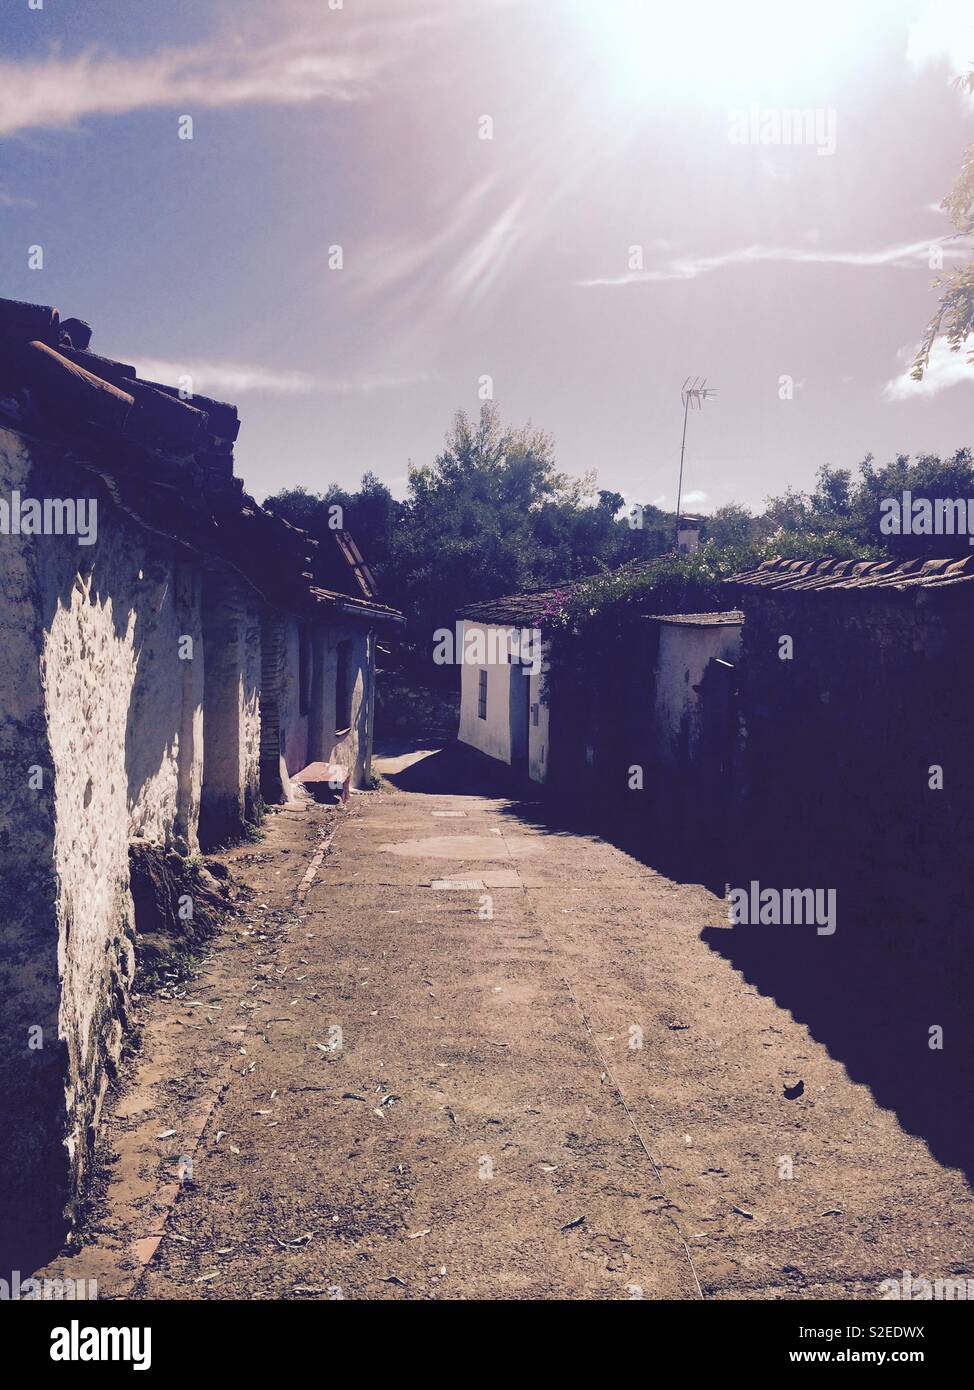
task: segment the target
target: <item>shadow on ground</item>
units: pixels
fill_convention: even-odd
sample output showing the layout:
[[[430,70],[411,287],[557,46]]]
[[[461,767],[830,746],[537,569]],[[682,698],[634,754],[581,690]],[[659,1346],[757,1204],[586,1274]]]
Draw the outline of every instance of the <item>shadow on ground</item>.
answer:
[[[510,766],[457,742],[423,750],[404,740],[384,743],[376,752],[375,765],[385,781],[403,791],[431,794],[480,796],[507,801],[501,812],[554,835],[581,835],[602,839],[675,882],[702,884],[722,897],[727,879],[719,854],[702,855],[700,845],[689,855],[683,845],[659,832],[655,837],[648,833],[637,793],[611,811],[591,796],[573,796],[569,788],[545,792],[525,775],[520,777]]]
[[[818,936],[814,927],[708,926],[701,933],[702,941],[731,964],[751,985],[798,1019],[858,1083],[868,1086],[878,1105],[894,1111],[905,1130],[924,1139],[938,1162],[960,1169],[974,1182],[974,1112],[970,1099],[974,1082],[974,974],[968,933],[955,920],[917,922],[901,909],[897,915],[861,907],[841,915],[834,936]],[[430,753],[385,778],[402,790],[505,799],[504,813],[553,834],[597,836],[674,881],[703,884],[724,898],[723,856],[709,846],[666,843],[664,834],[652,835],[638,814],[606,815],[596,803],[575,802],[563,795],[540,794],[536,785],[517,781],[508,767],[456,743]],[[943,1048],[931,1048],[931,1029],[943,1029]],[[723,920],[723,905],[715,903],[715,919]]]
[[[417,749],[416,745],[403,742],[387,742],[376,752],[375,767],[383,779],[400,790],[418,793],[486,797],[492,799],[530,797],[532,784],[526,780],[521,784],[509,767],[461,744],[451,743],[439,748]],[[538,792],[536,787],[532,796],[537,797]]]
[[[968,950],[960,950],[958,941],[937,940],[920,930],[912,941],[889,922],[860,917],[840,919],[834,937],[819,937],[812,926],[707,927],[700,936],[753,986],[804,1025],[846,1069],[851,1079],[868,1086],[878,1105],[893,1110],[905,1130],[924,1139],[938,1162],[963,1170],[969,1181],[974,1180],[974,1124],[970,1099],[974,1077],[974,1017],[971,1006],[972,973]],[[931,1029],[942,1028],[943,1049],[931,1048]]]

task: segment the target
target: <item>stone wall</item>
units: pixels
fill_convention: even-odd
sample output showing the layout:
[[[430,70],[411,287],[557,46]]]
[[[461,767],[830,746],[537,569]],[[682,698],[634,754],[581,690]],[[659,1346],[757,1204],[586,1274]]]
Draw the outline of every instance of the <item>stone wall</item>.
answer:
[[[953,937],[966,933],[967,866],[974,843],[974,745],[970,694],[974,663],[969,639],[971,619],[970,585],[935,589],[765,593],[746,590],[739,706],[744,739],[739,778],[740,827],[737,878],[776,885],[835,887],[850,913],[860,910],[887,927],[953,923]],[[793,640],[792,659],[779,658],[783,636]],[[932,787],[937,768],[943,769],[943,790]]]
[[[129,841],[138,836],[169,848],[184,834],[193,840],[200,779],[201,652],[191,640],[200,632],[198,576],[168,542],[150,537],[78,471],[32,460],[13,436],[0,442],[7,492],[15,475],[25,495],[45,497],[97,496],[98,543],[84,547],[73,536],[4,537],[1,547],[9,638],[4,675],[4,899],[23,906],[4,918],[3,967],[9,987],[5,992],[3,1066],[15,1073],[2,1078],[7,1110],[2,1163],[25,1168],[1,1185],[5,1197],[25,1184],[36,1194],[38,1170],[48,1172],[49,1206],[32,1201],[36,1235],[53,1226],[82,1183],[100,1110],[121,1046],[135,964],[135,922],[129,880]]]
[[[75,535],[0,536],[0,895],[0,1135],[0,1267],[32,1269],[54,1255],[86,1176],[98,1120],[122,1047],[143,926],[155,961],[178,957],[184,944],[158,926],[181,881],[200,893],[208,886],[191,857],[200,846],[236,837],[261,814],[262,685],[270,671],[277,683],[265,692],[280,762],[297,771],[312,756],[345,764],[360,787],[368,774],[373,636],[362,626],[308,614],[308,711],[299,711],[298,620],[270,614],[253,589],[220,561],[204,559],[139,522],[97,473],[58,461],[52,446],[29,445],[22,435],[0,430],[0,494],[42,498],[93,498],[97,504],[97,539],[83,546]],[[347,653],[347,722],[338,729],[336,687],[341,649]],[[199,919],[185,930],[189,945],[206,923]]]

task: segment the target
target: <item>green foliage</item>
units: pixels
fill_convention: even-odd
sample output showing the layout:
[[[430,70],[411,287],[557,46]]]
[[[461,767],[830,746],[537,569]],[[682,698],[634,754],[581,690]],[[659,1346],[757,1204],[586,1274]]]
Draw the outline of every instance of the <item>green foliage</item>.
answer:
[[[614,570],[585,579],[565,592],[562,601],[547,614],[548,626],[555,632],[579,634],[587,628],[608,623],[623,625],[634,615],[695,612],[721,607],[720,582],[753,559],[753,555],[737,547],[719,547],[713,542],[706,542],[692,555],[670,553],[657,559],[651,568]]]
[[[914,361],[911,376],[916,380],[921,380],[936,340],[943,335],[951,351],[958,351],[974,330],[974,263],[969,262],[938,278],[934,283],[941,291],[937,310],[928,324]],[[950,191],[940,205],[950,217],[958,237],[970,238],[974,231],[974,145],[969,145],[964,153],[960,170]],[[974,71],[957,81],[974,95]],[[968,362],[974,362],[974,352],[968,355]]]
[[[495,405],[486,403],[476,420],[458,411],[440,454],[431,464],[410,466],[407,500],[399,504],[374,476],[367,473],[358,492],[349,493],[335,486],[318,495],[301,488],[285,490],[267,500],[266,507],[323,540],[329,527],[329,507],[341,506],[345,526],[353,534],[381,586],[382,600],[405,611],[409,624],[407,641],[427,665],[431,635],[437,628],[452,627],[457,609],[479,600],[580,577],[600,568],[662,553],[672,545],[675,517],[649,505],[642,509],[642,527],[633,527],[621,512],[626,499],[603,489],[593,506],[594,474],[575,479],[556,470],[551,439],[541,431],[503,426]]]
[[[495,406],[489,403],[475,420],[459,411],[435,461],[410,468],[408,498],[399,503],[374,474],[366,474],[356,493],[333,486],[318,495],[299,487],[278,493],[265,505],[323,540],[330,527],[330,508],[341,506],[343,524],[353,533],[380,584],[382,599],[405,612],[409,621],[405,650],[429,676],[432,632],[452,627],[458,609],[474,602],[524,590],[565,585],[554,597],[546,621],[566,631],[581,629],[598,614],[623,622],[629,614],[695,611],[722,606],[720,579],[770,558],[880,558],[886,554],[950,553],[951,543],[967,552],[966,538],[884,536],[879,530],[881,500],[910,491],[916,496],[967,496],[974,488],[974,465],[966,449],[945,460],[933,455],[899,456],[881,468],[868,456],[857,470],[824,465],[809,493],[789,487],[756,515],[740,504],[728,503],[703,520],[703,545],[692,557],[674,554],[675,516],[649,504],[638,509],[640,525],[633,525],[621,494],[604,489],[596,493],[594,473],[576,480],[556,470],[552,440],[541,431],[503,426]],[[660,559],[649,577],[624,569],[631,561]],[[449,668],[434,668],[433,677],[449,680]],[[570,581],[586,580],[572,595]]]
[[[868,455],[853,478],[851,470],[822,466],[814,492],[805,493],[789,489],[779,498],[769,498],[761,520],[759,548],[763,555],[779,554],[789,558],[817,558],[826,556],[868,558],[947,555],[970,552],[966,536],[920,536],[884,535],[880,529],[882,500],[901,497],[906,490],[916,498],[957,498],[969,496],[974,488],[974,464],[969,450],[962,449],[946,460],[936,455],[900,456],[880,467]]]

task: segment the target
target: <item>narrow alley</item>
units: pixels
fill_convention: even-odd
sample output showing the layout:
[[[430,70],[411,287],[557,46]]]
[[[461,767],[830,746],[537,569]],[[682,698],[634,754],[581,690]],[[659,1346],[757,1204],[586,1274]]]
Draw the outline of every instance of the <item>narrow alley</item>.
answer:
[[[194,980],[141,999],[142,1051],[129,1061],[109,1116],[94,1200],[76,1253],[45,1272],[98,1279],[101,1297],[186,1298],[626,1299],[869,1298],[902,1270],[966,1270],[974,1211],[962,1171],[937,1161],[803,1025],[738,972],[711,939],[727,931],[724,903],[700,886],[674,883],[600,838],[548,828],[539,806],[499,797],[495,786],[457,795],[456,749],[377,759],[381,791],[353,795],[347,808],[294,803],[268,817],[264,839],[222,856],[245,891]]]

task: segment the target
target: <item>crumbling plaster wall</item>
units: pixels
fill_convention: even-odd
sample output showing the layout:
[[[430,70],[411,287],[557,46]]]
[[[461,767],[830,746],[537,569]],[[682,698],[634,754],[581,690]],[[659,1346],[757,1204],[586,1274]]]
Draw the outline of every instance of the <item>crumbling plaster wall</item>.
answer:
[[[80,548],[72,537],[40,537],[35,545],[44,630],[41,663],[56,819],[54,844],[61,986],[58,1028],[68,1050],[66,1145],[75,1178],[80,1178],[110,1075],[120,1050],[134,965],[134,916],[129,888],[128,842],[137,837],[168,848],[182,835],[184,851],[194,848],[202,753],[199,734],[202,678],[198,576],[170,543],[152,538],[103,495],[98,498],[98,537],[96,545]],[[78,487],[77,470],[36,469],[32,483],[35,495],[65,496]]]
[[[0,824],[4,845],[3,975],[5,1045],[0,1067],[14,1059],[22,1073],[2,1089],[7,1106],[2,1166],[23,1164],[35,1196],[30,1221],[36,1231],[53,1229],[82,1182],[105,1090],[119,1055],[134,969],[134,917],[129,886],[129,841],[137,836],[169,848],[182,836],[182,850],[194,849],[201,766],[202,661],[198,571],[171,543],[151,537],[112,502],[94,476],[34,456],[19,435],[0,434],[3,491],[39,498],[93,497],[97,503],[97,541],[82,547],[75,536],[0,537],[5,599],[2,683],[4,756]],[[40,1027],[42,1046],[27,1049],[27,1027]],[[17,1184],[1,1183],[4,1194],[17,1193]],[[46,1208],[35,1200],[40,1190],[50,1197]],[[42,785],[30,790],[29,769]]]

